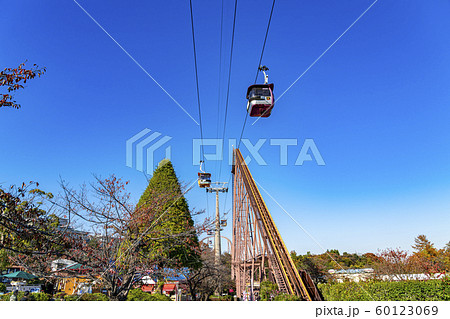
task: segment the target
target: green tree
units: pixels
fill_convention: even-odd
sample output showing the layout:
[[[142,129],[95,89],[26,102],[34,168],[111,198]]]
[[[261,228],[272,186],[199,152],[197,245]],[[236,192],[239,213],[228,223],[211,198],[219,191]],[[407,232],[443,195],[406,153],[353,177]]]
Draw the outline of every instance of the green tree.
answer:
[[[7,269],[10,263],[9,264],[9,260],[7,252],[5,249],[0,249],[0,274],[5,270]],[[1,237],[3,235],[1,234],[0,234]]]
[[[153,239],[146,248],[146,258],[158,259],[161,267],[181,268],[185,267],[196,269],[201,266],[200,249],[197,235],[194,227],[194,223],[186,200],[172,164],[169,160],[163,160],[154,172],[153,176],[150,180],[148,186],[139,200],[135,214],[140,214],[141,211],[147,211],[145,209],[149,203],[155,202],[155,198],[162,198],[164,204],[152,210],[152,220],[159,220],[158,225],[152,228],[150,232],[144,231],[150,227],[146,222],[148,216],[141,216],[135,220],[141,220],[139,227],[147,237]]]

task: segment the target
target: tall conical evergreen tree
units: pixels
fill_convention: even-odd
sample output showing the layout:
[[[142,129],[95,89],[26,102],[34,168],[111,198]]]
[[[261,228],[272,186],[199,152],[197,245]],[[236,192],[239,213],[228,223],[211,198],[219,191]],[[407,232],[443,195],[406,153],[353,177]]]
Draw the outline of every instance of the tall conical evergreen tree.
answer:
[[[158,260],[162,260],[161,267],[182,267],[197,268],[201,266],[198,238],[194,230],[194,223],[191,216],[187,202],[181,190],[181,186],[179,182],[172,164],[169,160],[163,160],[155,171],[138,203],[138,209],[146,208],[149,205],[158,201],[162,203],[154,213],[151,223],[157,221],[156,225],[146,236],[152,238],[146,248],[147,254],[147,258],[153,258]],[[142,224],[139,228],[144,229],[150,225]]]

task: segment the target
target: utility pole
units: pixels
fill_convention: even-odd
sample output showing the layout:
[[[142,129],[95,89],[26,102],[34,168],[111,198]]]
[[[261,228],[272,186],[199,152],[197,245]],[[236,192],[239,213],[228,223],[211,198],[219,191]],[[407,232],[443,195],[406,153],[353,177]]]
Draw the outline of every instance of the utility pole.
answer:
[[[206,191],[211,193],[215,192],[216,194],[216,209],[215,232],[214,240],[215,262],[215,266],[219,266],[220,262],[221,250],[221,238],[220,233],[221,225],[219,207],[219,192],[224,192],[222,193],[228,192],[228,187],[225,187],[227,183],[219,182],[214,182],[216,183],[211,183],[210,187],[206,188]]]

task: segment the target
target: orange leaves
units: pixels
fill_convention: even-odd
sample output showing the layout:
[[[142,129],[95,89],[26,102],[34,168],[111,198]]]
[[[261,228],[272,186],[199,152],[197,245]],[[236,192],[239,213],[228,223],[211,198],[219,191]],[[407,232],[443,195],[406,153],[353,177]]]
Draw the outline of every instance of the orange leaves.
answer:
[[[0,87],[7,87],[7,91],[10,92],[18,90],[23,88],[28,79],[32,79],[36,77],[36,75],[40,76],[46,72],[46,68],[40,68],[34,63],[33,68],[29,69],[24,68],[26,61],[25,61],[16,68],[6,68],[0,72]],[[20,104],[18,104],[14,101],[12,96],[8,94],[1,94],[2,98],[0,100],[0,107],[5,106],[9,106],[17,109],[20,108]]]

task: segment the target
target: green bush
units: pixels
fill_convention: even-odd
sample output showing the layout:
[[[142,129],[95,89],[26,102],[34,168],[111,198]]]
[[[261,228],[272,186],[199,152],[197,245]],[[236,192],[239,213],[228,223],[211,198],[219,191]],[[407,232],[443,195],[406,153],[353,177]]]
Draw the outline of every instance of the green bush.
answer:
[[[266,301],[268,301],[272,299],[272,297],[278,294],[278,288],[277,284],[267,280],[266,281],[262,281],[260,287],[260,294],[261,300]]]
[[[131,289],[128,294],[127,297],[127,301],[151,301],[151,294],[143,291],[140,289]]]
[[[79,300],[79,296],[77,295],[65,295],[64,297],[64,301],[77,301]]]
[[[325,299],[329,301],[387,301],[450,301],[450,277],[442,280],[414,281],[382,282],[384,281],[372,281],[356,283],[355,282],[335,283],[319,284],[318,287]]]
[[[155,293],[151,295],[153,298],[152,302],[153,301],[171,301],[171,298],[163,294],[157,293]]]
[[[80,301],[108,301],[109,299],[107,296],[101,293],[93,293],[89,294],[85,294],[81,295]]]
[[[6,289],[6,285],[2,283],[0,283],[0,292],[6,293],[4,292],[8,291]]]
[[[208,298],[212,301],[232,301],[233,299],[233,297],[229,295],[218,296],[216,295],[212,295]]]
[[[65,295],[64,297],[64,301],[108,301],[109,299],[107,296],[101,293],[85,293],[87,294],[77,295]]]
[[[11,293],[7,293],[0,296],[0,301],[9,301],[9,299],[11,295]]]
[[[50,299],[50,295],[43,292],[39,292],[37,293],[32,293],[30,299],[30,300],[41,301],[49,301]]]
[[[168,297],[162,294],[157,293],[153,294],[148,293],[143,291],[140,289],[133,289],[131,290],[130,290],[127,296],[127,301],[168,301],[172,300]]]
[[[2,295],[0,300],[5,301],[9,301],[12,293],[11,292],[3,295]],[[17,296],[17,300],[20,301],[20,299],[24,296],[24,292],[18,292]]]
[[[276,295],[273,300],[276,301],[300,301],[303,300],[299,297],[295,295],[293,295],[282,293],[283,294]]]
[[[64,292],[59,292],[54,295],[55,300],[64,300],[64,298],[66,295],[66,293]]]

